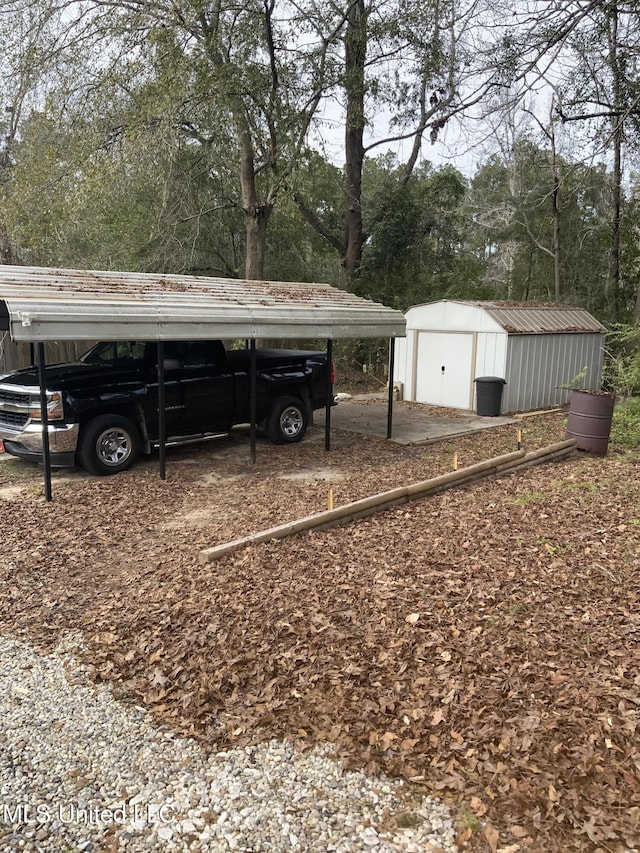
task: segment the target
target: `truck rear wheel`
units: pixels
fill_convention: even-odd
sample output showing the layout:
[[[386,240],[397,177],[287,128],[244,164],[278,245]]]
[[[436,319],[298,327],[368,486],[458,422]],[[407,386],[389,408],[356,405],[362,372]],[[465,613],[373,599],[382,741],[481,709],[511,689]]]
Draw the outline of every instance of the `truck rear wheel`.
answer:
[[[293,397],[278,398],[274,403],[267,420],[266,434],[270,441],[276,444],[296,443],[302,439],[307,429],[309,420],[307,408],[301,400]]]
[[[140,451],[140,439],[138,430],[130,420],[117,415],[102,415],[88,422],[81,431],[78,453],[78,458],[83,468],[92,474],[101,475],[116,474],[129,468],[138,458]]]

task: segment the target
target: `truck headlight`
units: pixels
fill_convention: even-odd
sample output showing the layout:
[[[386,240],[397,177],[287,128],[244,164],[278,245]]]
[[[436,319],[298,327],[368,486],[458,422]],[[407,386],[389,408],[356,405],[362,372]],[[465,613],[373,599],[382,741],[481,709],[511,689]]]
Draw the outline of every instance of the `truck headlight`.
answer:
[[[47,415],[49,421],[62,420],[64,416],[63,409],[62,395],[61,392],[52,391],[52,392],[47,391]],[[30,400],[29,411],[29,417],[33,420],[41,420],[41,409],[39,396],[34,395]]]

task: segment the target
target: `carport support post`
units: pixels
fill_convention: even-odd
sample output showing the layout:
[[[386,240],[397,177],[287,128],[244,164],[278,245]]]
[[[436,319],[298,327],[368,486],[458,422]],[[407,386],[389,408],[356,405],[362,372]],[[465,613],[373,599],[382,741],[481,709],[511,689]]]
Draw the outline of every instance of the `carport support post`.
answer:
[[[252,338],[250,342],[250,359],[249,394],[250,416],[250,459],[251,465],[255,465],[256,459],[256,444],[257,426],[256,422],[257,416],[257,402],[256,398],[257,394],[256,361],[256,340]]]
[[[391,440],[392,434],[393,402],[393,393],[394,387],[393,382],[395,351],[395,338],[391,337],[389,343],[388,379],[388,402],[387,425],[387,433],[386,438]]]
[[[164,353],[164,342],[159,340],[157,344],[158,394],[158,418],[159,440],[159,473],[162,480],[166,480],[166,415],[165,392]]]
[[[327,341],[327,353],[326,357],[327,365],[327,381],[326,392],[325,415],[325,451],[329,452],[330,446],[331,411],[333,400],[333,391],[331,373],[332,373],[333,341],[330,337]]]
[[[52,501],[52,495],[51,470],[50,449],[48,427],[48,419],[45,366],[45,353],[44,344],[39,341],[38,346],[38,370],[40,390],[40,410],[42,426],[42,435],[43,457],[45,477],[45,497],[46,501]]]

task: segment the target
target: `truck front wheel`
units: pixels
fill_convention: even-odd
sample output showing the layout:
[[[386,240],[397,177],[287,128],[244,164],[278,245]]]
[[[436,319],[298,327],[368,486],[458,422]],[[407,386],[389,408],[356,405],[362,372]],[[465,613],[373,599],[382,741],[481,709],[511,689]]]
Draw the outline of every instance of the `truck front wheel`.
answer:
[[[83,468],[92,474],[101,475],[116,474],[129,468],[140,455],[140,439],[138,430],[132,422],[125,418],[117,415],[103,415],[88,422],[82,429],[78,449],[78,458]]]
[[[293,397],[278,398],[274,403],[267,420],[266,433],[269,440],[276,444],[296,443],[302,439],[307,429],[309,419],[308,417],[307,408],[301,400]]]

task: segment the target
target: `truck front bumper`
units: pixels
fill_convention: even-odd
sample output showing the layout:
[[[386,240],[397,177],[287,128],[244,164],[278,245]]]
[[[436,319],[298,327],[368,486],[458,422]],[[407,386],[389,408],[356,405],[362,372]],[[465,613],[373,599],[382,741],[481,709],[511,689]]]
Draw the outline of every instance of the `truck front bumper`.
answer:
[[[14,456],[39,462],[43,462],[43,434],[42,425],[38,423],[30,423],[17,432],[5,426],[0,427],[0,438],[3,442],[6,452]],[[55,467],[70,467],[74,465],[79,431],[79,424],[48,424],[48,430],[51,465]]]

